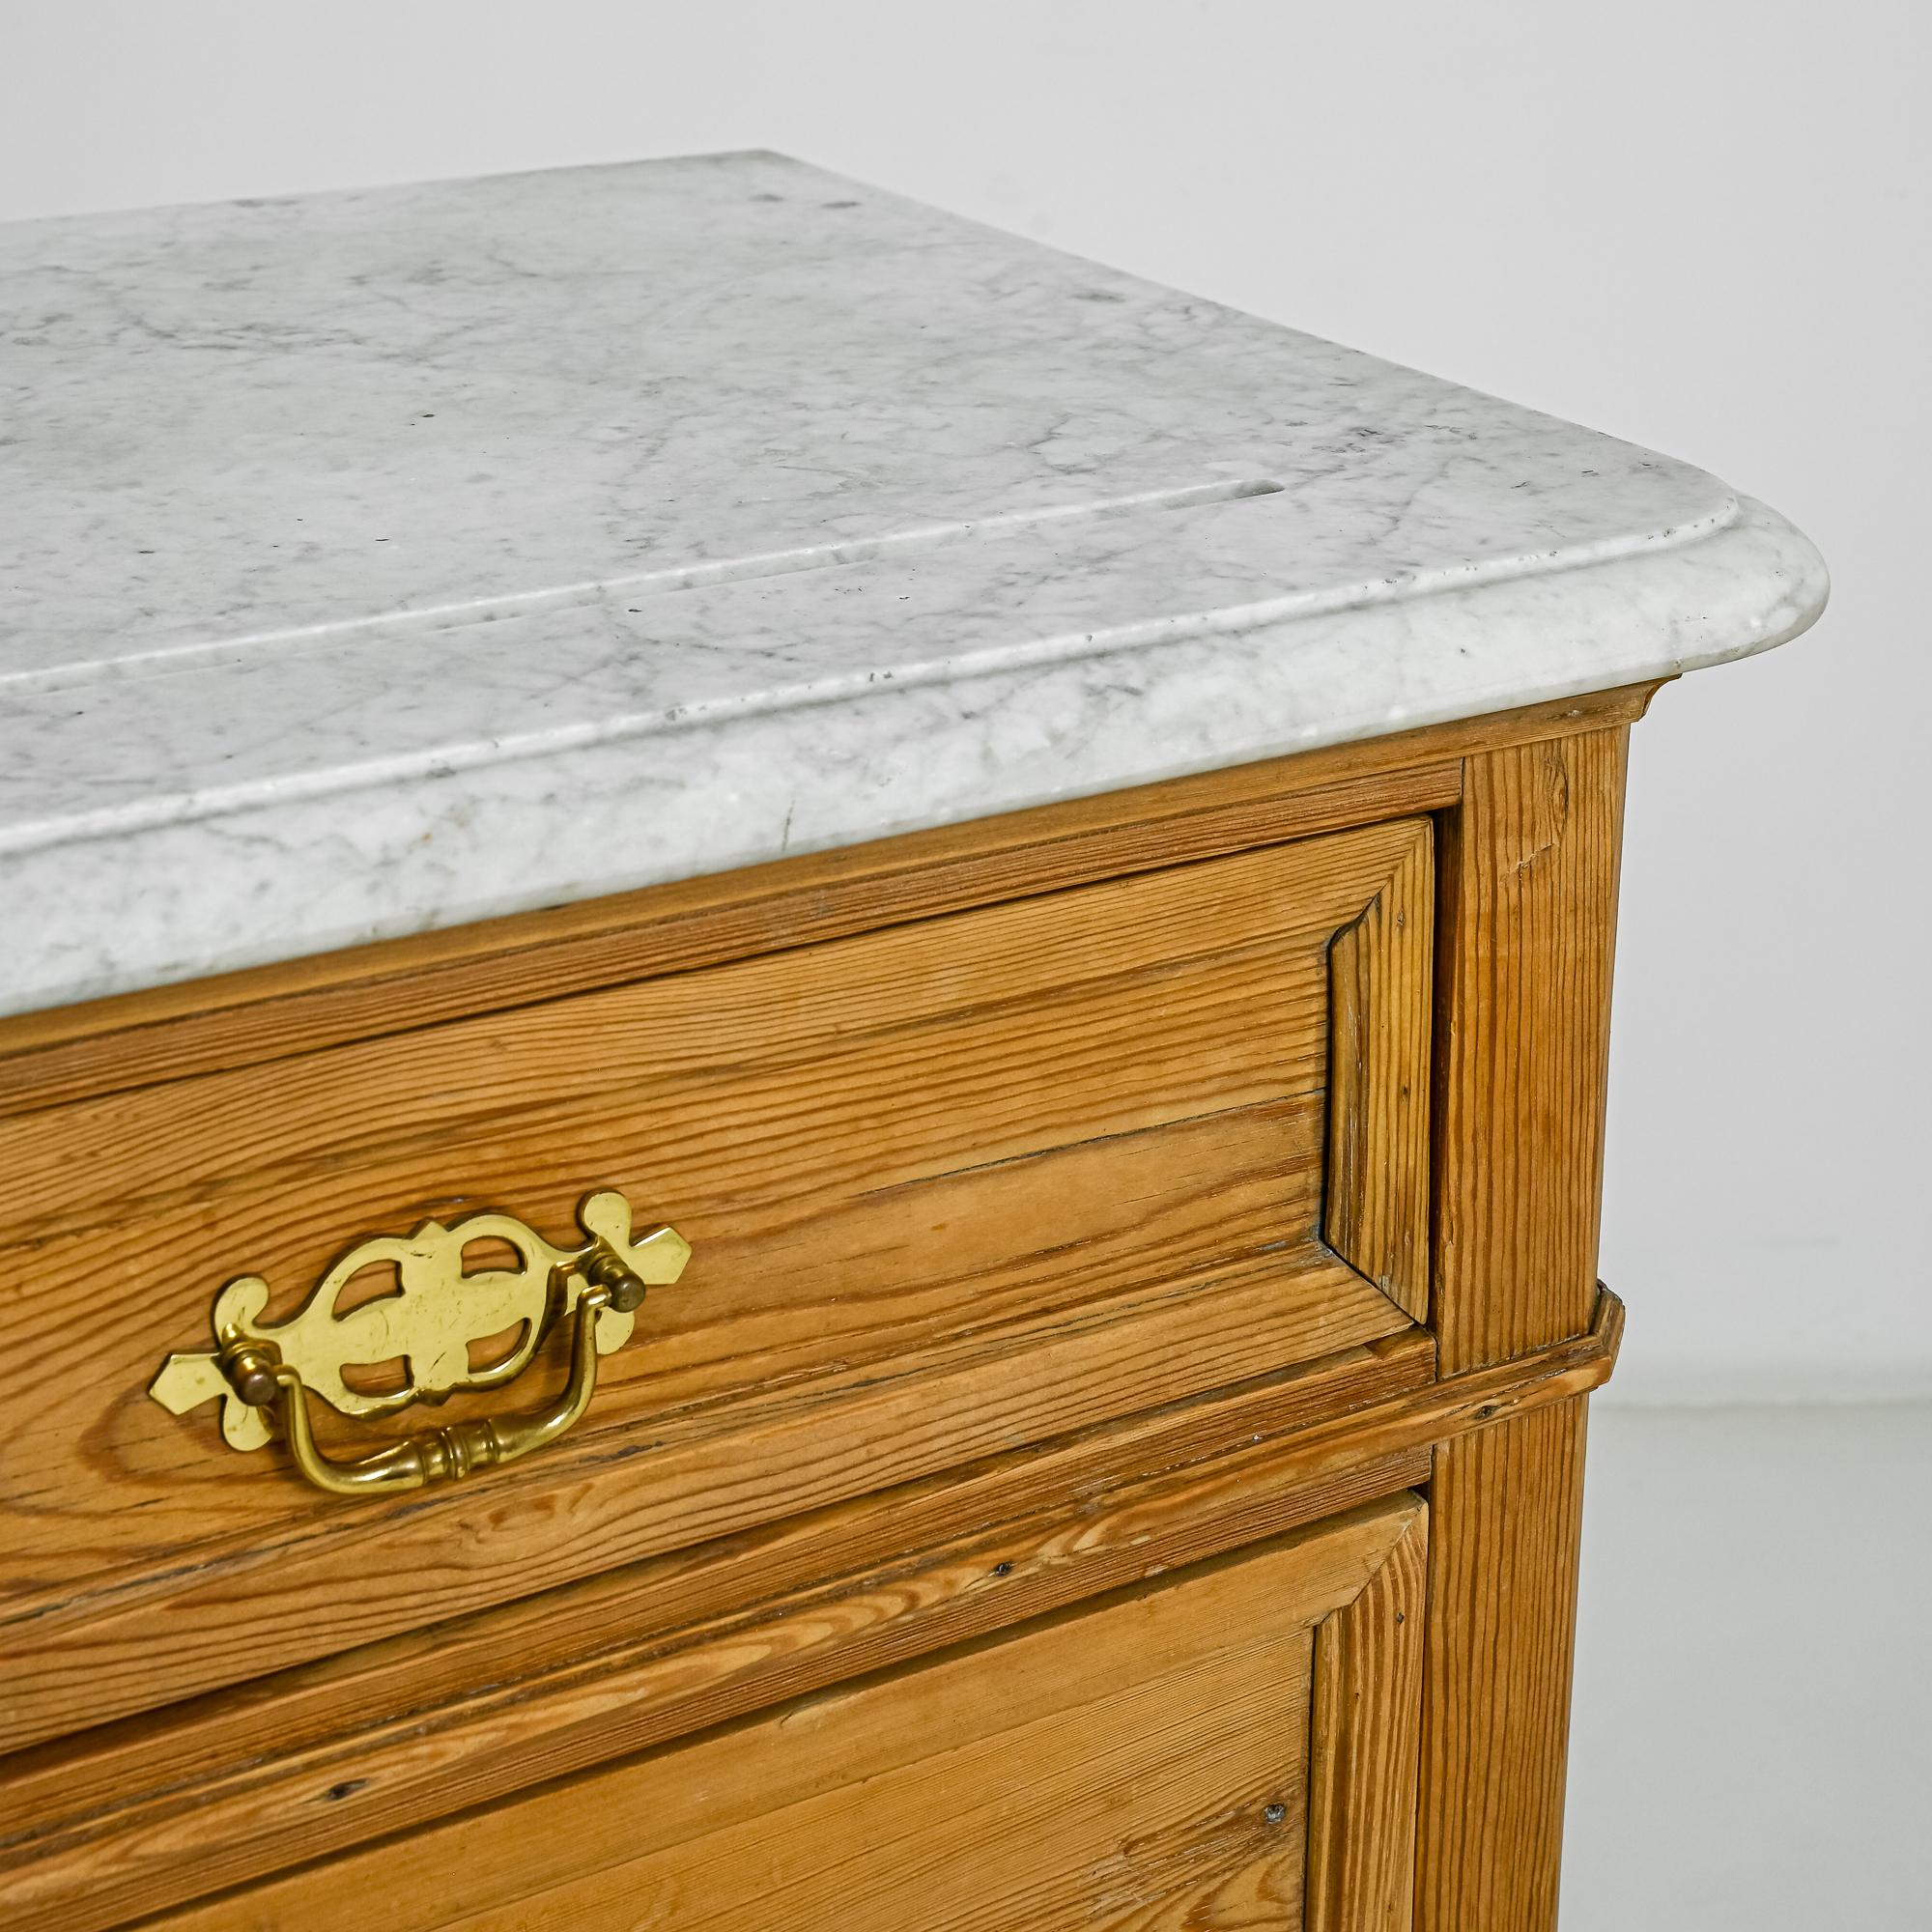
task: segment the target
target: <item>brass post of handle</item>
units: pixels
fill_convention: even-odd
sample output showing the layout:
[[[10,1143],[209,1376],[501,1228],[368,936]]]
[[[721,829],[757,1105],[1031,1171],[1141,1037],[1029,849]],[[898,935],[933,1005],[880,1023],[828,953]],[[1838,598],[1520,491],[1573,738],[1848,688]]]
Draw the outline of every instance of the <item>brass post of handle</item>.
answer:
[[[599,1355],[623,1345],[649,1286],[675,1282],[689,1258],[690,1246],[668,1226],[633,1237],[629,1206],[621,1194],[604,1189],[585,1198],[578,1211],[586,1240],[574,1250],[554,1247],[524,1223],[496,1212],[474,1215],[447,1227],[430,1220],[407,1237],[381,1236],[356,1244],[330,1269],[303,1308],[285,1323],[261,1323],[270,1293],[262,1277],[241,1276],[223,1288],[213,1306],[214,1350],[170,1355],[150,1387],[154,1399],[179,1414],[216,1395],[223,1398],[222,1433],[233,1448],[253,1449],[270,1441],[271,1413],[298,1472],[319,1490],[349,1496],[414,1489],[517,1459],[561,1436],[583,1415],[597,1388]],[[381,1413],[462,1389],[500,1386],[521,1373],[547,1331],[569,1321],[570,1367],[564,1390],[553,1403],[534,1411],[468,1419],[402,1439],[352,1460],[332,1459],[317,1443],[307,1399],[312,1393],[346,1414]],[[382,1263],[395,1266],[401,1292],[337,1313],[337,1298],[355,1275]],[[378,1394],[356,1389],[342,1370],[400,1356],[408,1363],[405,1386]],[[483,1371],[470,1367],[469,1345],[518,1322],[524,1331],[510,1354]],[[465,1272],[464,1248],[483,1240],[509,1244],[523,1265]]]

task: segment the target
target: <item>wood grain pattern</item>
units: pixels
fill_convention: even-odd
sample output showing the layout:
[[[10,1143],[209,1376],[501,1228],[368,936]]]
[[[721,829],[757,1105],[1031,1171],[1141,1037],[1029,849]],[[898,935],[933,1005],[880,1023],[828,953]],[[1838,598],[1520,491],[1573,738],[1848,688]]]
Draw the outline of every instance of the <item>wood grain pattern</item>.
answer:
[[[1645,685],[1084,799],[724,874],[43,1012],[0,1018],[0,1114],[298,1053],[698,965],[830,939],[884,924],[1454,805],[1463,754],[1638,718],[1657,686]]]
[[[1621,1306],[1605,1293],[1589,1335],[1518,1361],[1435,1383],[1427,1340],[1412,1333],[1330,1362],[992,1462],[973,1472],[906,1487],[513,1605],[14,1757],[0,1782],[1,1869],[24,1932],[92,1932],[136,1903],[150,1908],[393,1831],[1012,1621],[1128,1579],[1340,1511],[1426,1476],[1429,1443],[1563,1401],[1607,1377],[1621,1331]],[[1348,1812],[1349,1783],[1394,1749],[1372,1701],[1351,1716],[1362,1736],[1337,1754],[1336,1818]],[[1392,1872],[1397,1840],[1351,1840],[1345,1870]],[[1391,1608],[1418,1643],[1423,1622],[1406,1598]],[[1386,1894],[1363,1879],[1349,1895]],[[1409,1694],[1398,1672],[1393,1713]]]
[[[1428,1319],[1431,976],[1425,965],[1433,951],[1433,879],[1429,848],[1420,841],[1359,918],[1336,935],[1329,947],[1330,1014],[1327,1151],[1322,1230],[1326,1244],[1419,1322]]]
[[[1623,727],[1511,749],[1466,761],[1463,807],[1448,818],[1438,856],[1441,906],[1438,933],[1435,1125],[1437,1194],[1435,1319],[1445,1373],[1502,1358],[1582,1330],[1595,1293],[1611,981],[1628,734]]]
[[[1308,1856],[1304,1916],[1306,1932],[1403,1932],[1412,1924],[1415,1801],[1427,1576],[1427,1518],[1418,1513],[1361,1594],[1317,1628],[1314,1662],[1308,1804]]]
[[[1310,1422],[1429,1389],[1434,1350],[1413,1331],[1383,1345],[1053,1444],[1014,1451],[969,1470],[875,1493],[723,1543],[704,1546],[12,1756],[0,1780],[0,1882],[23,1927],[77,1932],[458,1809],[956,1640],[1238,1542],[1314,1520],[1427,1478],[1428,1449],[1412,1439],[1358,1457]]]
[[[981,1675],[962,1685],[911,1683],[883,1693],[920,1699],[922,1721],[865,1738],[870,1748],[850,1763],[848,1730],[874,1716],[867,1686],[833,1708],[789,1714],[789,1729],[694,1747],[677,1761],[629,1778],[610,1800],[649,1817],[641,1829],[578,1829],[593,1858],[642,1845],[642,1853],[445,1922],[452,1932],[505,1932],[536,1922],[567,1932],[658,1924],[755,1932],[789,1923],[902,1932],[1009,1928],[1281,1926],[1294,1921],[1301,1816],[1293,1753],[1305,1717],[1306,1630],[1242,1645],[1227,1658],[1135,1657],[1105,1624],[1094,1634],[1119,1671],[1064,1701],[1059,1654],[975,1659]],[[665,1791],[693,1778],[712,1803],[701,1816],[664,1804]],[[878,1746],[920,1747],[901,1757]]]
[[[1432,1491],[1434,1524],[1420,1790],[1421,1839],[1415,1922],[1421,1932],[1548,1932],[1556,1925],[1581,1513],[1586,1404],[1579,1399],[1445,1444],[1436,1451]]]
[[[1401,1497],[1242,1555],[1157,1580],[1076,1615],[1051,1617],[904,1673],[869,1678],[724,1731],[251,1889],[248,1919],[287,1931],[337,1924],[343,1899],[355,1898],[362,1932],[482,1931],[539,1922],[554,1928],[697,1924],[751,1932],[779,1923],[890,1928],[1294,1926],[1300,1916],[1311,1625],[1358,1596],[1415,1520],[1420,1503]],[[235,1923],[219,1900],[159,1921],[180,1932]]]
[[[1403,821],[1008,905],[0,1122],[0,1493],[6,1513],[0,1739],[16,1745],[532,1590],[1396,1331],[1407,1318],[1320,1242],[1328,938],[1402,867],[1427,867],[1425,824]],[[497,1204],[559,1229],[582,1191],[614,1184],[696,1244],[679,1289],[653,1298],[582,1430],[541,1457],[458,1489],[355,1506],[310,1492],[269,1452],[244,1462],[220,1446],[208,1414],[171,1418],[141,1393],[166,1350],[202,1342],[212,1286],[242,1268],[264,1273],[289,1307],[349,1236]],[[74,1326],[66,1283],[129,1272],[128,1228],[139,1228],[138,1267],[112,1324]],[[1426,952],[1391,950],[1390,972],[1427,973]],[[455,1398],[446,1414],[486,1412],[503,1397]]]
[[[1465,761],[1463,800],[1440,840],[1435,1164],[1437,1189],[1433,1308],[1444,1373],[1451,1375],[1578,1333],[1591,1312],[1598,1234],[1611,969],[1628,732],[1624,726],[1491,753]],[[1418,1932],[1549,1932],[1555,1922],[1581,1476],[1582,1406],[1579,1402],[1439,1449],[1435,1467],[1416,1896]]]

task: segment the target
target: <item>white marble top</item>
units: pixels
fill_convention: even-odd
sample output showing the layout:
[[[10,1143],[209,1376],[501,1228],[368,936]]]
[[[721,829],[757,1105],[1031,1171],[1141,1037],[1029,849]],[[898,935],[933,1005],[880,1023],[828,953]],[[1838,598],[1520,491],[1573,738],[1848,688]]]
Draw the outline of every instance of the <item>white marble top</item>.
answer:
[[[23,1010],[1652,677],[1767,648],[1813,621],[1827,589],[1816,552],[1776,515],[1685,464],[769,155],[744,154],[1,227],[0,906],[0,1012]]]

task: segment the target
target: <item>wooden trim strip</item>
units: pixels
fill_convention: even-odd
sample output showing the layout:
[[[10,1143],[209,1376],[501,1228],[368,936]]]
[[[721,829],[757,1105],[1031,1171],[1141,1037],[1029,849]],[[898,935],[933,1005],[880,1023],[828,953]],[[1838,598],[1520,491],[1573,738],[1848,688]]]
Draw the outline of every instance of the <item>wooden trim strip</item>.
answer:
[[[1417,1864],[1412,1920],[1414,1932],[1556,1932],[1588,1403],[1570,1399],[1438,1446],[1430,1482],[1433,1532],[1417,1799]]]
[[[966,1472],[877,1494],[753,1537],[611,1574],[536,1600],[21,1754],[0,1785],[0,1814],[14,1842],[0,1860],[14,1927],[87,1932],[559,1776],[1330,1515],[1426,1479],[1433,1447],[1589,1392],[1609,1376],[1622,1331],[1622,1304],[1603,1290],[1589,1332],[1517,1359],[1434,1382],[1429,1339],[1414,1331],[1321,1365]],[[1350,1386],[1374,1394],[1338,1415],[1334,1398]],[[441,1702],[422,1703],[424,1673],[444,1682]],[[883,1565],[863,1555],[883,1546],[913,1552]]]
[[[1419,1509],[1359,1595],[1318,1626],[1313,1652],[1303,1932],[1398,1932],[1408,1923],[1412,1888],[1419,1720],[1426,1622],[1428,1514]]]
[[[426,1026],[463,1014],[488,1011],[1121,874],[1452,806],[1461,798],[1461,758],[1482,751],[1589,730],[1640,716],[1656,686],[1645,685],[1132,788],[761,866],[0,1020],[0,1115]]]
[[[1622,725],[1466,759],[1463,804],[1446,817],[1439,845],[1434,1152],[1433,1317],[1444,1373],[1454,1378],[1574,1333],[1590,1310],[1598,1255],[1612,966],[1628,732]],[[1434,1477],[1430,1627],[1423,1715],[1414,1932],[1553,1932],[1556,1920],[1582,1466],[1583,1404],[1548,1413],[1442,1449]]]
[[[1428,1321],[1430,1194],[1430,1032],[1432,1013],[1433,840],[1427,824],[1376,896],[1353,922],[1335,934],[1328,946],[1328,1118],[1321,1229],[1323,1243],[1418,1323]]]
[[[1576,1331],[1590,1310],[1598,1247],[1611,983],[1628,735],[1626,727],[1528,746],[1466,762],[1464,799],[1439,839],[1435,1094],[1432,1110],[1435,1208],[1432,1310],[1446,1373],[1508,1358]]]

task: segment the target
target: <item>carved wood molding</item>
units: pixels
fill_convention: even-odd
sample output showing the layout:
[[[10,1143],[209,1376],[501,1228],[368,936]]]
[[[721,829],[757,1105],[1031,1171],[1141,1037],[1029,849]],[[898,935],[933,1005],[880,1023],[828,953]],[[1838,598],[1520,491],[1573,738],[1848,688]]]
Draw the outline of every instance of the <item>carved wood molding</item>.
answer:
[[[1433,928],[1433,838],[1425,820],[1381,889],[1357,917],[1335,934],[1328,947],[1328,1120],[1321,1236],[1324,1245],[1416,1322],[1427,1321],[1429,1292],[1430,1083]]]

